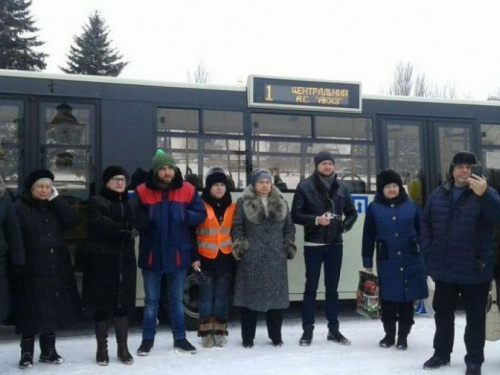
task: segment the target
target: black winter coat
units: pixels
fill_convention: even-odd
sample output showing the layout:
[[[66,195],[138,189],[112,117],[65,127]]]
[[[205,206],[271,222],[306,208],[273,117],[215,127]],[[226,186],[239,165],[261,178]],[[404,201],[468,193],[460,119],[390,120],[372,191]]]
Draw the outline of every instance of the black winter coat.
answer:
[[[343,243],[342,233],[351,229],[357,219],[358,214],[352,202],[351,196],[347,185],[335,178],[330,190],[320,181],[319,174],[315,173],[300,183],[298,186],[293,199],[291,213],[294,224],[304,225],[304,239],[306,242],[326,244]],[[321,216],[327,211],[341,216],[343,220],[333,219],[330,220],[330,225],[326,226],[316,225],[315,221],[316,217]]]
[[[21,229],[12,202],[3,182],[0,177],[0,320],[6,319],[8,312],[8,308],[10,304],[9,290],[7,282],[7,272],[10,267],[23,265],[25,262],[22,238]]]
[[[16,333],[27,334],[39,334],[48,333],[67,328],[76,322],[80,316],[80,302],[74,272],[69,253],[64,237],[64,231],[75,227],[80,221],[79,215],[62,197],[58,196],[51,201],[42,201],[34,200],[31,196],[25,195],[15,202],[14,206],[21,224],[26,258],[26,274],[16,287],[16,301],[18,305],[18,320],[16,328]]]
[[[91,240],[89,259],[89,264],[85,271],[83,295],[83,303],[85,307],[93,308],[99,310],[107,310],[124,309],[130,312],[135,308],[137,267],[135,253],[135,238],[133,230],[136,226],[136,201],[128,199],[127,192],[119,193],[103,188],[100,194],[91,198],[89,202],[89,232]]]

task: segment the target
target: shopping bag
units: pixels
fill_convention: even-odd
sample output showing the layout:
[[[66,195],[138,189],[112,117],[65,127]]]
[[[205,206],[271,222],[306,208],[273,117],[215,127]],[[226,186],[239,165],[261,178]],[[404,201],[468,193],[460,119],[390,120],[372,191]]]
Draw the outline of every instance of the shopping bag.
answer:
[[[486,317],[486,340],[491,341],[498,341],[500,338],[500,313],[497,301],[496,281],[492,279],[488,301]]]
[[[414,308],[414,312],[419,315],[429,316],[430,317],[434,316],[434,310],[432,306],[434,295],[435,286],[434,282],[430,276],[427,276],[428,297],[424,299],[420,299],[415,301]]]
[[[380,317],[379,294],[379,286],[378,277],[371,273],[363,271],[359,271],[359,280],[356,298],[357,300],[357,308],[356,310],[359,314],[368,318],[376,319]]]

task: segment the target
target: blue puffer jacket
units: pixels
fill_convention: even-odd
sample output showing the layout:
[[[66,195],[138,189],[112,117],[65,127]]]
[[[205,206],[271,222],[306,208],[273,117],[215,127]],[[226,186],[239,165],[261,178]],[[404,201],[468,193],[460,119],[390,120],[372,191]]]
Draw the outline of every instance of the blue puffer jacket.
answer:
[[[440,187],[433,191],[424,209],[421,224],[421,241],[426,260],[428,274],[436,280],[449,283],[474,285],[490,281],[493,277],[494,261],[496,242],[493,226],[500,224],[500,199],[498,193],[489,186],[483,196],[479,197],[472,190],[468,190],[461,195],[457,202],[453,203],[451,190],[453,182],[447,181]]]
[[[152,170],[148,174],[145,183],[138,186],[137,193],[139,202],[138,217],[140,237],[138,265],[142,269],[149,269],[162,270],[166,272],[174,272],[180,267],[190,267],[192,260],[192,254],[194,250],[190,228],[204,221],[206,217],[206,211],[201,198],[196,191],[193,185],[183,181],[181,173],[177,168],[175,177],[169,188],[162,190],[157,183]]]
[[[427,297],[428,295],[423,255],[420,250],[418,235],[419,230],[420,214],[418,207],[403,191],[399,196],[393,199],[388,199],[379,193],[377,193],[374,200],[367,209],[363,231],[363,244],[362,255],[364,268],[373,268],[373,260],[374,250],[376,247],[377,271],[379,276],[380,294],[381,299],[385,301],[402,302],[408,302]]]

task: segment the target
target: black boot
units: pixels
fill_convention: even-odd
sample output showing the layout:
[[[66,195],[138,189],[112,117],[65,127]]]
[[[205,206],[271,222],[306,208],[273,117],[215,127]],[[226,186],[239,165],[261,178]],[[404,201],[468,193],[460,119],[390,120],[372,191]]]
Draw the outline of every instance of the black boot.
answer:
[[[41,353],[39,358],[39,362],[51,364],[60,364],[64,363],[64,359],[57,353],[55,346],[56,337],[54,333],[44,334],[40,335],[40,343]]]
[[[128,316],[124,317],[115,317],[114,319],[116,338],[117,343],[118,347],[117,352],[117,356],[120,361],[127,365],[133,364],[134,360],[128,349],[127,341],[128,339]]]
[[[385,337],[379,342],[380,347],[387,348],[392,347],[395,343],[396,326],[396,322],[395,321],[391,321],[389,322],[383,322],[384,329],[385,333]]]
[[[398,335],[397,344],[397,349],[405,351],[408,347],[407,342],[407,337],[411,330],[411,324],[403,323],[400,322],[399,325]]]
[[[107,345],[107,341],[109,325],[109,320],[95,322],[95,331],[97,343],[96,360],[97,364],[103,366],[107,366],[109,363],[109,358]]]
[[[281,347],[283,344],[281,332],[282,322],[282,311],[277,309],[273,309],[266,312],[266,323],[268,332],[268,336],[271,340],[273,346],[277,347]]]
[[[303,325],[303,333],[300,339],[299,344],[302,346],[310,346],[313,338],[313,335],[314,325]]]
[[[244,308],[243,307],[241,315],[241,330],[243,345],[243,347],[248,348],[252,348],[254,344],[254,340],[255,336],[257,320],[257,313],[258,312]]]
[[[20,347],[21,347],[21,358],[19,362],[19,369],[25,369],[32,368],[33,364],[34,346],[34,336],[22,336]]]

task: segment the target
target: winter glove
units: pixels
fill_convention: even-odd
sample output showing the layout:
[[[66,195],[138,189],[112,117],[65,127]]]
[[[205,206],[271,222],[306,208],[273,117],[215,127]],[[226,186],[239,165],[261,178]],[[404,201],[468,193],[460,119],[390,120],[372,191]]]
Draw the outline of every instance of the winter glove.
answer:
[[[128,233],[129,237],[127,238],[131,239],[134,239],[139,236],[139,233],[135,228],[131,227],[133,228],[129,229]]]
[[[14,265],[9,267],[8,272],[8,277],[13,281],[19,281],[23,279],[25,275],[25,266],[23,265]]]
[[[245,238],[240,238],[236,240],[235,240],[232,247],[232,253],[234,257],[236,260],[240,260],[242,258],[243,254],[249,247],[249,243],[247,239]]]
[[[287,259],[291,260],[292,259],[295,257],[297,250],[295,243],[293,241],[286,239],[285,238],[284,244],[284,248],[287,254]]]
[[[57,190],[53,185],[52,187],[51,194],[48,200],[51,201],[59,195],[58,191]]]

